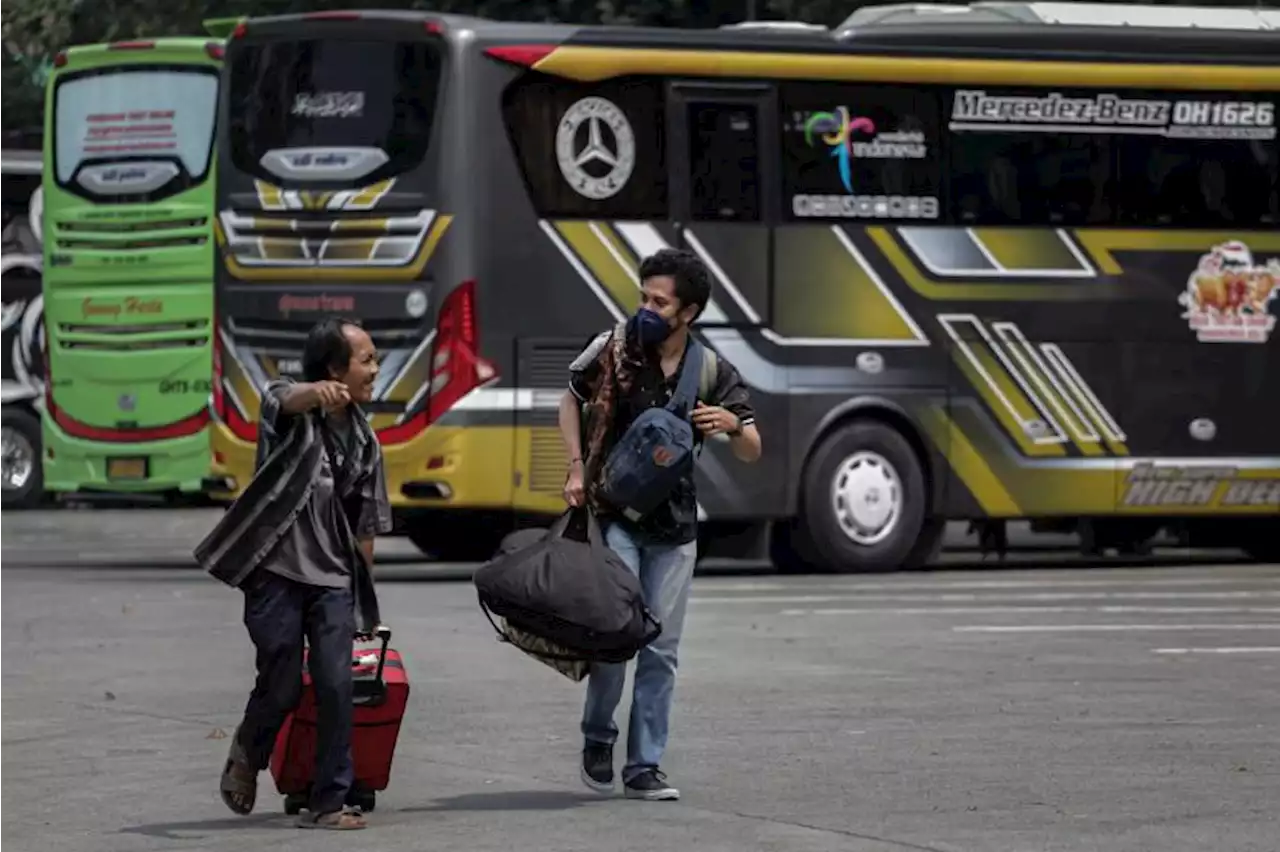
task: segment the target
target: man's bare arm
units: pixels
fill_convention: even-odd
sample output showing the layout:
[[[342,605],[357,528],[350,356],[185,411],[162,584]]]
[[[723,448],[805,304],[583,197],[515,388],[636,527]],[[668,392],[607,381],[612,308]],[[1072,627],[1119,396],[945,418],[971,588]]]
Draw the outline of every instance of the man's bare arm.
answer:
[[[332,381],[322,381],[313,383],[298,383],[287,388],[280,395],[280,405],[282,413],[290,416],[299,414],[320,406],[331,407],[349,402],[350,398],[347,389],[341,383]]]
[[[374,562],[374,547],[375,539],[372,537],[358,539],[358,543],[359,547],[364,557],[369,570],[372,571]]]
[[[741,432],[730,437],[731,449],[736,458],[747,463],[754,463],[760,459],[762,452],[762,446],[761,437],[754,422],[741,427]]]
[[[565,445],[567,456],[570,461],[582,459],[581,436],[581,421],[580,402],[571,391],[566,390],[560,400],[558,421],[560,432]]]

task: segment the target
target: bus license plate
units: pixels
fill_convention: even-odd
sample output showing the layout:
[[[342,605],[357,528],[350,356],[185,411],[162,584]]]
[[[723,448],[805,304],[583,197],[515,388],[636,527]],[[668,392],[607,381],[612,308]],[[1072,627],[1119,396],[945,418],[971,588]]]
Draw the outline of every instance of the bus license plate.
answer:
[[[108,460],[107,469],[108,478],[114,480],[139,480],[147,478],[147,458],[113,458]]]

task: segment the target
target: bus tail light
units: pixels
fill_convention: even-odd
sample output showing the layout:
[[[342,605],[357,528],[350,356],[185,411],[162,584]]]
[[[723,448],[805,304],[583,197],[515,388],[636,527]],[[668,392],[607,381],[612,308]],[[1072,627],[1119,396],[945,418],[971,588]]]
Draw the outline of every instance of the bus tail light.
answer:
[[[68,62],[68,54],[64,51],[60,51],[55,56],[53,60],[53,66],[56,68],[63,68]]]
[[[225,49],[222,43],[214,42],[206,42],[205,47],[205,51],[210,58],[216,60],[223,60],[225,56]]]
[[[498,375],[495,367],[477,353],[479,339],[475,304],[476,281],[468,280],[456,287],[440,306],[432,355],[427,416],[429,422],[434,423],[470,392],[494,380]]]
[[[231,36],[232,39],[237,39],[242,38],[246,35],[248,30],[247,23],[242,21],[236,25],[232,31]]]
[[[511,45],[507,46],[490,47],[485,50],[486,55],[502,61],[532,68],[556,49],[555,45]]]
[[[476,282],[469,280],[456,287],[440,306],[432,348],[427,407],[412,418],[377,432],[381,444],[392,445],[407,441],[438,420],[470,392],[498,378],[498,372],[492,363],[477,354],[478,332],[475,303]]]

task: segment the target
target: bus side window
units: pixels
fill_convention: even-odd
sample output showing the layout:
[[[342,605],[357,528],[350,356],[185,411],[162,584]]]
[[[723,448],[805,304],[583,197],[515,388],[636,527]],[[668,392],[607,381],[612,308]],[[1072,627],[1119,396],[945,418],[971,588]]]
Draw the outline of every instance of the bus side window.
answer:
[[[1242,110],[1235,115],[1253,115],[1254,125],[1203,128],[1187,127],[1187,133],[1202,130],[1236,138],[1157,136],[1134,136],[1118,142],[1119,175],[1122,186],[1120,220],[1125,224],[1201,228],[1274,228],[1280,224],[1280,145],[1275,138],[1274,111],[1268,123],[1264,111],[1248,113]],[[1220,97],[1225,106],[1255,105],[1256,96],[1248,95]],[[1214,102],[1198,92],[1194,98],[1198,107]],[[1221,113],[1223,123],[1230,111],[1224,108]]]
[[[784,221],[810,221],[821,220],[934,224],[944,219],[940,199],[943,193],[945,131],[937,91],[920,86],[784,81],[779,86]]]
[[[761,193],[759,167],[759,114],[756,105],[692,102],[687,105],[687,124],[689,136],[690,192],[690,211],[693,220],[752,222],[761,220]]]
[[[1108,224],[1113,221],[1114,173],[1110,139],[1098,134],[1051,133],[1017,130],[955,132],[951,139],[952,201],[954,220],[959,224],[1083,225]]]

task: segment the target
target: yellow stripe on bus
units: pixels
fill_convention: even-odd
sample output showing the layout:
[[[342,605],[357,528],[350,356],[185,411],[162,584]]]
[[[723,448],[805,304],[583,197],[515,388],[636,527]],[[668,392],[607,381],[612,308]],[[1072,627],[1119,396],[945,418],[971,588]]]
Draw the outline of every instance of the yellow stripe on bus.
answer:
[[[1051,61],[868,56],[855,54],[772,53],[705,49],[665,49],[561,45],[532,67],[539,72],[576,80],[591,82],[637,74],[683,76],[856,81],[891,83],[931,83],[949,85],[1004,85],[1015,86],[1130,87],[1175,90],[1267,91],[1280,89],[1280,67],[1122,63],[1095,63]]]

